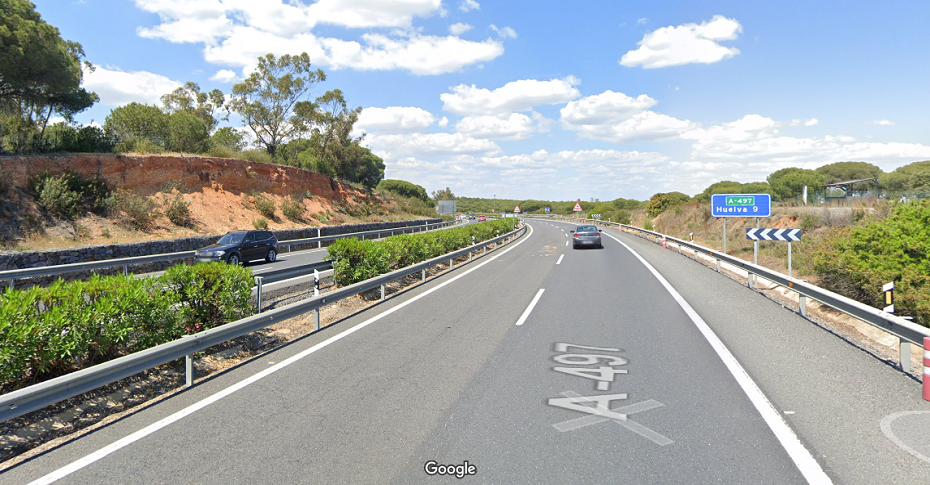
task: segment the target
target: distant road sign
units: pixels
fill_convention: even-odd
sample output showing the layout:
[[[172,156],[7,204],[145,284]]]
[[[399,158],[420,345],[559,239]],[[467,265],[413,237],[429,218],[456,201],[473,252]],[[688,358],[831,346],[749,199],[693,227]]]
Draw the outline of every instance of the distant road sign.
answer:
[[[548,206],[546,207],[545,208],[545,213],[549,213],[551,212],[551,208]]]
[[[760,228],[747,228],[747,239],[754,240],[766,240],[789,241],[800,241],[801,235],[801,229],[782,229]]]
[[[520,213],[521,211],[520,207],[517,205],[514,210],[513,212],[516,213]]]
[[[580,202],[576,202],[575,207],[574,205],[573,211],[579,212],[583,210],[580,204]]]
[[[768,194],[713,194],[711,201],[711,211],[713,217],[771,217],[771,196]]]

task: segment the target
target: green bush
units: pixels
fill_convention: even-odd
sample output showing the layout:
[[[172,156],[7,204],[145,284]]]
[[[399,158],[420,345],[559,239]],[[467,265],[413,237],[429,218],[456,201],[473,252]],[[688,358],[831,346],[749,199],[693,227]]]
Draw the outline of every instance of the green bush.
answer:
[[[114,151],[120,153],[160,154],[165,152],[164,148],[148,138],[138,137],[132,137],[124,141],[118,142],[115,146]]]
[[[275,219],[275,213],[276,207],[274,201],[263,195],[255,193],[257,194],[253,194],[255,209],[266,218],[273,220]]]
[[[333,242],[329,247],[328,259],[333,261],[335,281],[339,284],[351,284],[442,255],[471,245],[473,235],[476,242],[487,240],[510,231],[513,223],[510,219],[503,219],[433,232],[393,236],[380,241],[362,241],[352,238],[340,239]]]
[[[268,227],[268,221],[264,218],[258,218],[253,220],[253,227],[256,229],[267,229]]]
[[[84,211],[84,207],[79,193],[70,189],[68,180],[63,177],[56,178],[48,178],[43,181],[38,193],[38,202],[42,206],[53,216],[61,218],[72,219],[83,215]]]
[[[251,270],[237,265],[229,265],[222,263],[206,263],[208,264],[177,265],[168,269],[161,278],[173,300],[181,305],[178,308],[180,319],[185,325],[184,330],[188,333],[194,333],[246,317],[251,314],[251,289],[253,285]]]
[[[184,199],[180,193],[176,193],[169,197],[166,193],[164,196],[164,212],[166,216],[173,224],[184,227],[190,226],[192,222],[190,215],[190,204]]]
[[[112,209],[118,212],[125,213],[126,221],[133,227],[144,230],[149,227],[157,216],[156,206],[154,202],[145,197],[130,191],[122,189],[119,189],[112,194]]]
[[[98,212],[104,211],[108,206],[110,190],[106,182],[99,178],[89,179],[77,173],[69,171],[56,176],[46,172],[33,177],[30,181],[30,187],[38,202],[52,215],[60,218],[71,219],[84,215],[87,211]]]
[[[8,290],[0,294],[0,394],[179,338],[185,335],[251,315],[251,272],[245,268],[217,263],[190,266],[180,265],[171,268],[160,278],[138,278],[131,276],[93,276],[87,280],[57,281],[48,286]]]
[[[812,258],[815,270],[820,280],[820,285],[858,301],[880,308],[884,305],[881,288],[884,283],[895,282],[896,314],[914,317],[914,322],[930,327],[930,201],[924,200],[896,206],[889,217],[864,224],[835,230],[814,249]]]
[[[295,221],[301,221],[306,211],[306,209],[301,201],[296,199],[295,197],[288,197],[281,204],[281,209],[284,216],[289,219]]]

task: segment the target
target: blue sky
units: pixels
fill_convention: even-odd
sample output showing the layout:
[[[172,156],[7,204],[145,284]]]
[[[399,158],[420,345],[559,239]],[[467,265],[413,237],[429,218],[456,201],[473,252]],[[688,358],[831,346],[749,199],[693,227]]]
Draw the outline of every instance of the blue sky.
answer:
[[[59,28],[63,37],[81,43],[96,72],[85,76],[85,86],[99,94],[102,102],[78,117],[80,123],[102,122],[113,107],[133,101],[158,104],[158,97],[187,81],[226,92],[254,66],[257,55],[309,52],[313,64],[328,74],[312,96],[339,87],[352,105],[365,108],[356,129],[371,149],[385,160],[387,178],[409,180],[431,191],[447,187],[462,196],[560,200],[632,198],[643,200],[658,192],[679,191],[694,195],[718,180],[752,182],[784,167],[812,168],[840,161],[868,161],[887,171],[915,161],[930,159],[930,50],[922,33],[930,20],[930,8],[922,1],[844,2],[840,8],[830,2],[662,1],[586,1],[582,2],[449,0],[33,0],[44,19]]]

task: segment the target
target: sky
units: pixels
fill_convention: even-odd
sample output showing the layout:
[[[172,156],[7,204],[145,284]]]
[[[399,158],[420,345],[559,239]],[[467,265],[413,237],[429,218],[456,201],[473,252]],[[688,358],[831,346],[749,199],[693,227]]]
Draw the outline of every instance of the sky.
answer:
[[[385,178],[407,180],[432,191],[449,187],[457,196],[545,200],[611,200],[619,197],[645,200],[657,192],[679,191],[693,196],[717,181],[755,182],[784,167],[814,168],[839,161],[867,161],[888,172],[915,161],[930,160],[930,53],[924,32],[930,21],[930,5],[919,0],[825,2],[805,0],[771,2],[724,0],[685,1],[621,0],[550,1],[423,0],[32,0],[45,21],[59,28],[63,38],[81,43],[94,71],[85,73],[85,87],[99,95],[101,102],[77,117],[78,123],[102,123],[112,108],[132,102],[159,104],[159,97],[188,81],[225,92],[253,70],[258,56],[308,53],[314,69],[324,69],[327,79],[315,87],[312,97],[340,88],[351,106],[364,108],[355,129],[363,144],[385,160]],[[229,126],[242,125],[232,116]]]

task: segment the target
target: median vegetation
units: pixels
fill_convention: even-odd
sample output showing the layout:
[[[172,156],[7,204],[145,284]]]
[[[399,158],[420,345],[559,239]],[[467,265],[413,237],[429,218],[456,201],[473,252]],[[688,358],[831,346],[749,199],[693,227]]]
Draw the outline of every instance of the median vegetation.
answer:
[[[415,234],[405,234],[391,237],[378,241],[363,241],[353,238],[338,239],[328,247],[328,259],[333,262],[335,282],[339,284],[346,285],[358,282],[458,250],[472,245],[472,236],[476,242],[482,242],[511,231],[513,222],[509,218],[437,231]]]
[[[0,393],[4,393],[167,342],[250,315],[252,311],[251,298],[252,277],[250,269],[218,263],[192,265],[176,265],[157,278],[138,278],[123,275],[105,276],[94,275],[86,281],[57,281],[49,286],[7,290],[0,294]]]

